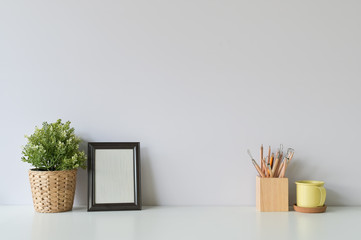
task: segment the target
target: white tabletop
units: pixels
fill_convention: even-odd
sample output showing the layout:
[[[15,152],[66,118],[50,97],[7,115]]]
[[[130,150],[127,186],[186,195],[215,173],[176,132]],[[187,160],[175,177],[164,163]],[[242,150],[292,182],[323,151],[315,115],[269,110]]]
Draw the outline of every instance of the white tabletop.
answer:
[[[30,239],[43,240],[96,239],[109,240],[113,239],[122,240],[132,239],[163,240],[175,240],[180,239],[184,240],[201,239],[209,240],[256,239],[273,239],[282,240],[305,239],[309,240],[316,239],[341,239],[345,240],[356,239],[361,239],[361,207],[328,207],[326,213],[318,214],[308,214],[291,211],[266,213],[257,212],[255,207],[145,207],[140,211],[87,212],[85,208],[75,207],[71,212],[48,214],[50,213],[35,213],[32,206],[0,206],[0,239]]]

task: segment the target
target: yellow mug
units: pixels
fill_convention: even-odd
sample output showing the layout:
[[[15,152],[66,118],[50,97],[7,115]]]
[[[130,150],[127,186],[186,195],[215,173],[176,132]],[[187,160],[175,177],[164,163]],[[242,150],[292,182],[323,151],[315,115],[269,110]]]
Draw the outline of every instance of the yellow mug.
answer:
[[[325,182],[321,181],[301,180],[303,181],[296,181],[297,205],[297,206],[302,207],[319,207],[324,205],[326,197],[326,191],[324,187],[324,183]]]

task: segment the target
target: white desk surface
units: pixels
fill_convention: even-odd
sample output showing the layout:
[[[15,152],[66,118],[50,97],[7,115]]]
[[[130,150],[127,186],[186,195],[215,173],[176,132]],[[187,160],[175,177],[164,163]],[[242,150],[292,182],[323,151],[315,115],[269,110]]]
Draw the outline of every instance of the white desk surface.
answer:
[[[90,240],[96,239],[107,240],[115,239],[120,240],[144,239],[149,240],[175,240],[180,239],[185,240],[202,239],[206,240],[261,239],[293,240],[297,239],[318,240],[325,239],[330,240],[335,239],[349,240],[353,239],[357,240],[361,239],[361,207],[328,207],[326,213],[318,214],[308,214],[291,211],[266,213],[257,212],[255,207],[145,207],[140,211],[87,212],[86,208],[76,207],[71,212],[59,213],[35,213],[32,206],[0,206],[0,239],[9,240],[7,239],[66,240],[74,239],[79,240],[85,239]]]

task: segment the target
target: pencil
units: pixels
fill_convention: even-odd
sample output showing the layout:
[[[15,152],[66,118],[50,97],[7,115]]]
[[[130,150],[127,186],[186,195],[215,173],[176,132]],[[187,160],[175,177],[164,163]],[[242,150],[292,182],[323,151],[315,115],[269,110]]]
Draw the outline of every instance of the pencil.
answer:
[[[277,172],[279,163],[279,156],[277,156],[273,166],[272,168],[273,176],[276,177],[278,176],[276,176]]]
[[[288,166],[290,162],[293,157],[294,153],[293,148],[292,151],[288,152],[288,156],[284,158],[283,164],[284,163],[280,173],[279,176],[281,178],[285,177],[285,174]]]
[[[257,171],[260,175],[261,177],[265,177],[264,173],[263,173],[254,159],[252,159],[252,162],[255,167]]]
[[[273,177],[273,175],[272,170],[270,165],[268,165],[270,176],[272,179]]]
[[[277,177],[280,177],[281,173],[282,172],[285,160],[283,160],[283,161],[280,165],[277,172]]]
[[[269,145],[268,157],[267,161],[268,165],[270,162],[271,148]]]
[[[284,178],[287,168],[289,161],[289,160],[287,157],[286,160],[283,162],[285,162],[280,176],[282,178]]]
[[[279,162],[279,166],[281,164],[283,157],[283,151],[281,151],[279,157],[280,161]]]
[[[265,158],[263,158],[262,163],[263,161],[265,176],[268,177],[269,177],[266,163]]]
[[[292,158],[293,158],[294,152],[290,152],[289,157],[290,158],[286,158],[287,160],[284,165],[284,169],[282,173],[282,177],[284,177],[288,166]]]
[[[279,178],[283,178],[284,174],[284,168],[285,164],[283,164],[282,168],[279,175]],[[284,163],[284,162],[283,161],[283,163]]]
[[[261,166],[261,170],[264,171],[264,167],[262,162],[263,158],[263,143],[261,146],[260,152]]]

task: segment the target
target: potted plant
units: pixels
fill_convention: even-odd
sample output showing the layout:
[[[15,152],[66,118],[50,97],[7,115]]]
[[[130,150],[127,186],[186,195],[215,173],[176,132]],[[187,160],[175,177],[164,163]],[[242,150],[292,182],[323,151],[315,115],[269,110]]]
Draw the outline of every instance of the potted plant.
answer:
[[[35,132],[29,136],[25,136],[28,140],[27,144],[23,147],[22,155],[22,161],[32,164],[34,169],[29,170],[29,177],[35,211],[40,212],[60,212],[72,210],[75,192],[77,168],[79,167],[86,168],[86,156],[84,152],[79,150],[80,138],[74,134],[74,128],[70,128],[70,122],[62,123],[61,118],[54,123],[43,122],[42,128],[35,127]]]

